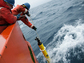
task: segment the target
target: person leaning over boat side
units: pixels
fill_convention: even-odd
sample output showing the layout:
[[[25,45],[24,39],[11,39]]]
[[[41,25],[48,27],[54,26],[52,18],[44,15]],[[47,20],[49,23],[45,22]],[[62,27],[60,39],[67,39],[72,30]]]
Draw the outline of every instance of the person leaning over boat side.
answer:
[[[15,2],[15,0],[0,0],[0,34],[1,34],[3,30],[7,28],[7,26],[11,25],[9,24],[14,24],[17,20],[18,18],[19,20],[20,14],[16,15],[18,16],[14,16],[11,12],[11,8],[12,9]]]
[[[30,4],[29,3],[25,3],[21,5],[17,5],[13,10],[12,8],[12,14],[14,15],[18,15],[16,14],[22,13],[20,14],[24,17],[22,17],[17,20],[20,20],[24,23],[29,27],[35,30],[35,32],[37,28],[31,24],[25,15],[26,14],[28,16],[30,16],[29,12],[30,6]]]

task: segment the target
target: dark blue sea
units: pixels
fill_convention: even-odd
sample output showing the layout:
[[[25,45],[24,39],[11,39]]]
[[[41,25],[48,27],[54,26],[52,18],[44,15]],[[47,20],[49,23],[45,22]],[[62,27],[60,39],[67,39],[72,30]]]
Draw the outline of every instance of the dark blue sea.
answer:
[[[36,26],[37,28],[37,32],[39,36],[41,41],[44,45],[45,46],[48,53],[51,59],[51,63],[84,63],[84,0],[52,0],[46,3],[31,9],[30,10],[31,17],[33,21],[33,23],[29,17],[28,17],[30,22]],[[35,31],[27,26],[23,23],[20,23],[20,26],[23,33],[27,41],[29,41],[39,62],[40,63],[47,63],[45,58],[44,57],[37,44],[37,40],[36,42],[35,39],[37,35]]]

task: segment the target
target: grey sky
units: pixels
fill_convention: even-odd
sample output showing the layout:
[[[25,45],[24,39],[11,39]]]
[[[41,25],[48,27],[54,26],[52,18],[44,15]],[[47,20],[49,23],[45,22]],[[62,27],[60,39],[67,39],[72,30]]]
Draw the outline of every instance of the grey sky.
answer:
[[[47,2],[51,0],[15,0],[15,6],[18,4],[22,4],[27,2],[30,3],[31,7],[32,8],[42,4]]]

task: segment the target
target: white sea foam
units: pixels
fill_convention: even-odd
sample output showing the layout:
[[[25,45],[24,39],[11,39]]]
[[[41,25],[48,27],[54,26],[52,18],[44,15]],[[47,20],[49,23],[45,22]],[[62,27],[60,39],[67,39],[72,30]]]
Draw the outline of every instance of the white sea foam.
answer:
[[[52,43],[56,45],[57,46],[55,46],[52,48],[53,45],[47,47],[49,47],[47,50],[52,59],[54,63],[56,62],[63,61],[63,63],[69,63],[70,61],[70,59],[66,59],[67,55],[68,55],[69,58],[70,54],[71,53],[69,53],[72,48],[73,50],[74,56],[82,52],[84,52],[84,46],[83,48],[84,40],[84,24],[77,22],[79,23],[73,26],[71,25],[65,25],[57,32],[59,33],[56,33],[52,42]],[[75,52],[75,49],[76,47],[81,48],[81,51],[77,52]],[[57,39],[59,39],[56,43],[56,40],[59,35],[59,38]],[[76,56],[79,57],[79,56],[80,55]],[[64,39],[61,39],[62,38]]]
[[[76,21],[78,21],[77,24],[73,25],[67,25],[65,24],[55,35],[52,42],[51,42],[46,46],[47,50],[48,53],[51,58],[52,62],[50,63],[58,63],[60,61],[63,63],[70,63],[71,60],[66,58],[71,56],[70,51],[73,52],[73,57],[77,55],[77,59],[81,59],[80,55],[77,54],[84,52],[84,44],[83,46],[84,42],[84,24],[79,22],[82,20],[80,19],[78,20]],[[81,51],[76,52],[75,48],[76,49],[77,48],[81,49]],[[41,53],[37,56],[39,57],[40,54],[41,57],[42,53]],[[44,63],[46,63],[45,61]]]

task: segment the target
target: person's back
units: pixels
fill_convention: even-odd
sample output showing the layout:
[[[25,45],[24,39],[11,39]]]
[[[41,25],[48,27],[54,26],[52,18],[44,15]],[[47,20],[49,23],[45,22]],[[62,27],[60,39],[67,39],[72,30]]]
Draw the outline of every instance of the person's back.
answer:
[[[8,1],[9,3],[10,0],[0,0],[0,33],[9,25],[15,23],[17,19],[17,17],[15,17],[12,13],[11,15],[11,10],[13,6],[12,4],[9,4],[5,1]],[[13,1],[15,0],[12,0],[11,1],[14,3]]]

